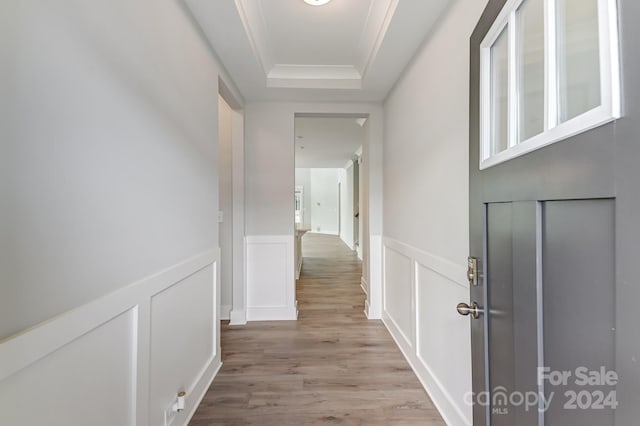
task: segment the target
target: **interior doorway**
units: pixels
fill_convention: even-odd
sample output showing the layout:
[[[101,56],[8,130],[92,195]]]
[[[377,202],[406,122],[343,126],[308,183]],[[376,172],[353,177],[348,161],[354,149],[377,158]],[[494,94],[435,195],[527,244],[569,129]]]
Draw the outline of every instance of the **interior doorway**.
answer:
[[[295,179],[294,210],[296,229],[296,280],[304,266],[305,248],[305,234],[309,233],[335,237],[335,243],[344,245],[349,253],[357,252],[362,261],[359,237],[362,233],[359,206],[362,205],[360,184],[363,180],[360,175],[360,164],[363,148],[367,144],[368,130],[366,117],[351,115],[295,115]]]
[[[219,299],[221,319],[228,320],[232,306],[233,292],[232,282],[233,276],[233,198],[232,175],[233,171],[232,162],[232,134],[233,130],[232,119],[233,110],[221,95],[219,98],[218,155],[218,214],[217,218],[218,226],[218,238],[220,250],[220,262],[219,266],[220,280],[220,294]]]

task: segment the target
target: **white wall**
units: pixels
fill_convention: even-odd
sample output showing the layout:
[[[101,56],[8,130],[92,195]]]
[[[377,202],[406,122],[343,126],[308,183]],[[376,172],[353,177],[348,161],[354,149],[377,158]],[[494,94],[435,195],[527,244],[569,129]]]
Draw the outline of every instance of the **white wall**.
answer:
[[[338,234],[338,216],[341,220],[339,236],[352,250],[354,246],[353,241],[353,167],[352,162],[348,168],[341,169],[295,168],[295,185],[304,187],[304,199],[303,203],[304,215],[303,225],[315,232],[331,234]],[[341,193],[338,195],[338,184],[341,184]],[[341,202],[337,203],[339,197]]]
[[[149,19],[149,4],[124,0],[101,2],[23,0],[0,2],[0,124],[2,145],[0,271],[0,339],[5,338],[0,345],[0,393],[3,397],[0,409],[0,424],[42,424],[26,411],[16,412],[14,408],[45,405],[48,424],[132,424],[135,417],[139,424],[160,424],[162,412],[180,387],[188,391],[189,408],[175,423],[184,422],[219,364],[215,315],[218,234],[216,219],[218,206],[217,149],[218,86],[219,66],[179,1],[161,0],[153,3],[153,19]],[[84,379],[78,366],[90,364],[112,354],[113,362],[98,377],[109,375],[109,381]],[[38,375],[41,389],[55,389],[55,398],[46,403],[53,392],[34,393],[29,380]],[[191,327],[197,322],[200,327],[174,340],[175,327]],[[63,392],[81,380],[81,394]],[[13,334],[46,320],[50,321],[18,336]],[[185,262],[190,266],[175,276],[171,271]],[[118,394],[124,382],[134,395]],[[207,252],[205,263],[189,262]],[[129,286],[143,279],[153,284]],[[203,350],[206,335],[213,344]],[[77,410],[66,410],[72,402]],[[94,328],[80,329],[91,322]]]
[[[295,168],[295,186],[303,186],[303,226],[314,232],[338,235],[338,195],[339,169],[329,168]]]
[[[338,222],[339,218],[338,205],[338,169],[314,168],[310,170],[311,180],[311,228],[312,232],[336,235],[339,235]]]
[[[311,169],[307,168],[295,168],[295,186],[303,186],[303,202],[302,209],[303,214],[302,227],[307,229],[311,229]]]
[[[9,224],[9,238],[1,239],[12,259],[2,266],[3,296],[0,300],[0,336],[4,337],[148,275],[217,243],[217,225],[210,220],[217,208],[216,145],[217,67],[184,12],[172,2],[165,0],[152,21],[142,9],[122,0],[98,6],[63,0],[45,4],[35,1],[1,3],[3,65],[11,65],[2,74],[3,134],[3,154],[12,186],[3,195],[3,222]],[[179,46],[190,46],[194,54],[184,59]]]
[[[378,104],[254,102],[245,106],[246,223],[247,241],[252,241],[252,236],[260,236],[260,244],[265,245],[265,239],[272,238],[274,247],[281,243],[281,237],[290,239],[292,254],[294,235],[293,198],[295,182],[294,143],[294,119],[296,113],[311,114],[368,114],[367,127],[369,138],[364,150],[371,159],[371,166],[363,172],[363,180],[370,180],[371,196],[366,206],[369,219],[367,231],[375,236],[364,250],[364,257],[375,256],[374,265],[380,265],[382,224],[382,108]],[[259,294],[265,285],[284,294],[296,294],[288,290],[296,288],[293,274],[289,275],[288,270],[294,271],[294,256],[277,263],[287,271],[278,275],[282,280],[273,280],[267,283],[262,280],[252,281],[248,276],[261,277],[268,271],[262,270],[257,260],[247,259],[247,297],[252,298],[251,293]],[[380,317],[381,295],[381,268],[375,267],[367,281],[375,289],[368,297],[368,314],[373,318]],[[295,308],[295,300],[287,301],[287,312]]]
[[[338,180],[341,185],[341,212],[340,210],[341,222],[340,237],[350,249],[354,250],[354,241],[353,224],[354,226],[353,199],[354,194],[353,187],[354,183],[353,176],[353,165],[351,162],[347,168],[339,170]]]
[[[295,179],[294,162],[294,131],[293,126],[294,112],[271,103],[248,103],[245,108],[245,177],[246,229],[247,235],[294,235],[293,199]]]
[[[233,285],[233,197],[232,174],[232,144],[233,110],[220,95],[219,100],[219,115],[218,142],[219,146],[218,155],[219,197],[219,210],[222,214],[222,221],[219,225],[220,269],[221,299],[220,297],[221,319],[228,319],[232,307]]]
[[[455,306],[459,301],[468,301],[468,287],[465,277],[465,264],[468,251],[468,127],[469,37],[487,1],[457,0],[447,10],[434,31],[413,60],[385,102],[384,183],[384,292],[384,320],[449,424],[471,424],[471,407],[463,402],[464,393],[471,390],[471,368],[468,319],[457,316]]]

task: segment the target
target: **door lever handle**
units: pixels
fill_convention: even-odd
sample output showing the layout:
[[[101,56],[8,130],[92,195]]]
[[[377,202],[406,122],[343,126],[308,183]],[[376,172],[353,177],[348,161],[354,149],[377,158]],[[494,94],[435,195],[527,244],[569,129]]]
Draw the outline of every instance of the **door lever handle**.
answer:
[[[459,303],[456,308],[459,314],[465,316],[471,315],[473,319],[478,319],[480,315],[484,313],[484,310],[474,301],[471,306],[465,303]]]

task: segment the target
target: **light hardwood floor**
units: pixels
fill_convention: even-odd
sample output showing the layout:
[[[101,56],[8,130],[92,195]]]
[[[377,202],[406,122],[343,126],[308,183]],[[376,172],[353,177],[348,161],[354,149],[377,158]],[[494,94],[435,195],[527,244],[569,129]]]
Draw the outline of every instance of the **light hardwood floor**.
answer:
[[[223,366],[190,423],[191,426],[218,425],[305,425],[328,424],[355,425],[444,425],[443,421],[382,323],[376,320],[367,320],[363,312],[364,295],[360,287],[361,265],[354,253],[337,237],[318,234],[306,234],[303,238],[304,263],[300,279],[297,283],[297,297],[300,312],[298,321],[274,322],[252,322],[244,326],[222,326],[222,343]]]

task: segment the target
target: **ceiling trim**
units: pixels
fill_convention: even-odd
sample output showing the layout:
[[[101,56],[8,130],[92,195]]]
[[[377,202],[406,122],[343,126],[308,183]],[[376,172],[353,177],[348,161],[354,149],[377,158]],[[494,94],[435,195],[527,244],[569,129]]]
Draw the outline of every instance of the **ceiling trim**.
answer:
[[[268,61],[267,50],[265,33],[266,31],[263,14],[260,12],[262,25],[262,31],[259,31],[259,26],[255,24],[255,17],[251,20],[247,12],[248,8],[245,8],[246,0],[234,0],[240,19],[242,23],[250,45],[254,56],[261,68],[265,76],[272,67],[272,64]]]
[[[361,73],[363,80],[367,74],[379,51],[390,24],[394,15],[399,2],[399,0],[391,0],[384,16],[383,22],[380,26],[369,54],[366,58],[361,68]],[[367,21],[367,27],[369,24],[374,2],[372,4]],[[366,51],[370,49],[365,49]]]
[[[269,45],[268,27],[263,10],[263,0],[234,0],[237,9],[253,53],[263,72],[267,87],[271,88],[352,89],[357,90],[363,88],[363,79],[377,56],[398,4],[400,0],[371,0],[366,20],[358,43],[359,51],[352,64],[330,65],[296,64],[278,64],[273,57],[273,52]]]
[[[340,89],[360,89],[362,86],[362,76],[354,66],[332,65],[294,65],[276,64],[267,75],[267,87],[292,88],[317,88]]]
[[[273,101],[380,102],[385,98],[416,51],[453,0],[404,1],[394,0],[334,0],[326,6],[315,8],[306,5],[300,0],[180,0],[185,2],[202,30],[216,55],[246,101]],[[323,28],[328,28],[331,32],[323,36]]]
[[[296,112],[294,115],[295,118],[352,118],[356,119],[361,118],[368,118],[370,114],[368,113],[316,113],[300,112]]]

